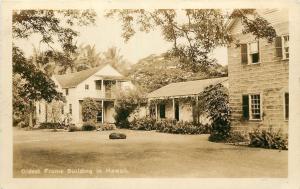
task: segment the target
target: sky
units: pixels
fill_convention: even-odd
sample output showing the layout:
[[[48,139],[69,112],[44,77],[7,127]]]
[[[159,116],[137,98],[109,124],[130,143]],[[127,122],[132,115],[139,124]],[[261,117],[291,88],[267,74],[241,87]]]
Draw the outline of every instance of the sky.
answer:
[[[78,31],[81,32],[76,44],[86,44],[95,45],[98,52],[104,52],[109,48],[114,46],[120,49],[120,53],[124,56],[125,59],[134,64],[140,59],[144,58],[152,54],[160,54],[165,52],[172,47],[172,43],[166,42],[163,38],[159,29],[148,33],[140,32],[137,31],[133,37],[127,42],[121,37],[122,29],[122,23],[115,18],[108,18],[104,17],[104,10],[96,10],[97,15],[96,22],[95,26],[88,26],[78,27]],[[27,57],[31,55],[33,50],[33,45],[37,48],[39,43],[39,39],[36,35],[26,40],[19,40],[16,44],[21,47],[24,51]],[[226,48],[218,48],[213,52],[213,56],[217,59],[219,64],[226,65],[227,63],[227,53]]]

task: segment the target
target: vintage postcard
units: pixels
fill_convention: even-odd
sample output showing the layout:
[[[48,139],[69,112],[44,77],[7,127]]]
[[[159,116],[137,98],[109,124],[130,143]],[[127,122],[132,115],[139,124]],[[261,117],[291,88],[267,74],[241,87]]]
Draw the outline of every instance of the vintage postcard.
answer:
[[[300,87],[299,48],[300,1],[294,1],[168,1],[163,2],[153,1],[28,1],[2,1],[1,18],[1,111],[0,143],[1,147],[0,189],[69,187],[88,188],[96,187],[111,188],[121,187],[130,188],[239,188],[243,187],[268,188],[299,188],[300,148],[299,129],[300,113]]]

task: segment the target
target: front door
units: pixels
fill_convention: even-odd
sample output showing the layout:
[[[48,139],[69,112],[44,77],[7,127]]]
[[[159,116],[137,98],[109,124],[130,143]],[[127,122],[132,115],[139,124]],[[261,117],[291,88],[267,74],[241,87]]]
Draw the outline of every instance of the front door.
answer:
[[[160,104],[160,118],[163,119],[165,118],[165,104]]]
[[[102,117],[102,110],[99,110],[97,114],[97,122],[100,123],[101,123],[103,118]]]
[[[179,104],[177,101],[175,104],[175,118],[178,122],[179,120]]]

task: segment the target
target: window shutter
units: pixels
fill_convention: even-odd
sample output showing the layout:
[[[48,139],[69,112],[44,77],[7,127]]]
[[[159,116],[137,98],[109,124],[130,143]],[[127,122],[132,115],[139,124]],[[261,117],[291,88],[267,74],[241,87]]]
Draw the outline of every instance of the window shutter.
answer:
[[[289,93],[285,93],[285,118],[288,119],[289,117]]]
[[[260,44],[258,39],[257,44],[258,48],[257,46],[258,49],[258,61],[261,62],[260,57]]]
[[[247,44],[241,44],[241,63],[244,64],[248,64],[248,57],[247,48]]]
[[[243,110],[243,118],[248,120],[249,118],[249,96],[247,95],[243,95],[242,98],[242,104],[243,108],[242,106]]]
[[[279,37],[276,37],[275,40],[275,45],[276,53],[276,57],[282,57],[282,39],[279,35]]]

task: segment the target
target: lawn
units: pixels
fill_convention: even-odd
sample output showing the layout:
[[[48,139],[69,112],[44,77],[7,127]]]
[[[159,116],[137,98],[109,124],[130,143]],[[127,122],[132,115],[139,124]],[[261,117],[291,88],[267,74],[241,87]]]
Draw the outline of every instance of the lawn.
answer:
[[[179,135],[160,133],[153,131],[141,131],[119,130],[127,135],[127,140],[109,140],[108,135],[112,132],[108,131],[98,132],[94,131],[88,132],[51,132],[48,130],[25,131],[14,128],[14,159],[13,163],[14,173],[14,177],[204,177],[202,178],[213,177],[287,177],[287,169],[288,155],[287,151],[270,150],[257,148],[252,148],[219,143],[212,143],[207,140],[208,135]]]

